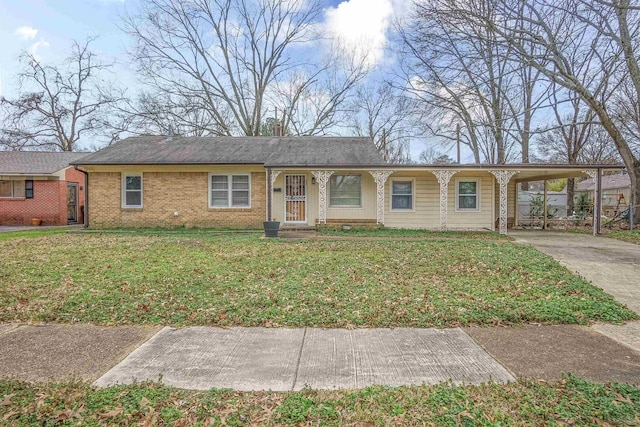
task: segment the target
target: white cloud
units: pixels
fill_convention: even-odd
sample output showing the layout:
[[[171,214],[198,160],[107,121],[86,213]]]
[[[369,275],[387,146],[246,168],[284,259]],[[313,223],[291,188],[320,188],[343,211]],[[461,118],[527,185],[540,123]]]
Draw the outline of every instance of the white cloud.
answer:
[[[20,39],[25,40],[30,40],[35,39],[36,35],[37,37],[38,30],[32,27],[28,26],[20,26],[22,27],[18,27],[15,31],[15,35],[17,35]]]
[[[29,52],[35,59],[39,61],[41,58],[38,53],[39,49],[49,47],[50,43],[43,39],[40,39],[40,40],[36,42],[29,48]]]
[[[409,0],[347,0],[342,2],[335,8],[331,7],[325,10],[325,30],[328,36],[336,40],[346,48],[353,51],[362,57],[366,57],[367,64],[372,65],[380,63],[384,57],[384,50],[387,44],[387,38],[395,15],[405,13]]]

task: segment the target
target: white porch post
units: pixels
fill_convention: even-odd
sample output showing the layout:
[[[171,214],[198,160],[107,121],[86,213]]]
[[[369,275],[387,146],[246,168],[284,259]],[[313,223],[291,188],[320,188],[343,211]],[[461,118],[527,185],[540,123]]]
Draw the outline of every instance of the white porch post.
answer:
[[[582,173],[586,174],[593,180],[594,184],[593,208],[592,223],[593,235],[596,236],[598,231],[597,222],[597,216],[600,215],[599,209],[597,201],[598,196],[599,192],[598,183],[598,171],[594,169],[595,170],[583,170]]]
[[[507,217],[508,213],[507,194],[508,183],[513,176],[520,171],[506,170],[492,170],[488,172],[493,174],[500,186],[500,205],[499,226],[499,230],[500,234],[507,234]],[[517,200],[516,205],[517,207]]]
[[[451,179],[459,170],[452,170],[448,169],[446,170],[433,170],[429,172],[433,173],[436,177],[440,186],[440,229],[445,232],[447,228],[448,195],[448,184]]]
[[[329,170],[321,170],[317,171],[311,171],[312,174],[316,179],[319,186],[319,208],[318,223],[326,224],[327,204],[327,194],[326,187],[330,177],[334,172]]]
[[[372,170],[368,172],[374,179],[377,185],[376,199],[377,213],[377,224],[384,224],[384,204],[385,198],[384,196],[385,184],[389,176],[396,171],[384,170]]]

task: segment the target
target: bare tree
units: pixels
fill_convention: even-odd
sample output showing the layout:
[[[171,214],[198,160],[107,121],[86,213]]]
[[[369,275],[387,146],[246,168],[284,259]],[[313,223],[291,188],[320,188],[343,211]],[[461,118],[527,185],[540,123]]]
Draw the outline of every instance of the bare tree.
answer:
[[[447,1],[429,0],[414,3],[415,13],[412,25],[401,31],[405,54],[405,72],[409,81],[409,91],[421,100],[425,106],[424,125],[431,134],[451,143],[458,138],[471,149],[477,162],[504,163],[515,156],[519,145],[523,144],[522,154],[527,157],[533,112],[540,106],[542,98],[535,87],[540,73],[511,60],[511,47],[501,39],[500,35],[487,26],[475,26],[457,14],[457,6]],[[464,0],[465,7],[473,10],[488,20],[496,19],[497,11],[492,0]],[[456,131],[458,124],[461,130],[460,134]]]
[[[446,164],[454,164],[455,160],[451,158],[448,154],[444,154],[435,149],[433,146],[428,146],[425,150],[420,153],[419,158],[420,162],[427,164],[443,165]]]
[[[78,142],[84,135],[95,133],[102,126],[99,116],[108,106],[117,100],[106,92],[104,83],[101,79],[100,72],[109,68],[108,64],[101,63],[90,50],[91,38],[83,43],[73,42],[71,55],[67,58],[63,66],[43,64],[33,54],[23,53],[20,59],[24,70],[19,74],[20,94],[16,99],[1,98],[0,103],[3,113],[0,143],[11,149],[42,149],[72,151],[77,149]]]
[[[264,116],[277,108],[289,110],[287,126],[300,134],[316,134],[324,132],[324,123],[331,120],[354,82],[362,77],[362,70],[348,70],[334,73],[334,86],[323,86],[322,96],[316,96],[326,72],[340,68],[338,60],[327,60],[317,65],[300,55],[300,46],[317,44],[319,38],[313,29],[323,8],[318,0],[194,0],[186,2],[179,0],[150,0],[144,4],[140,14],[125,18],[124,29],[135,39],[135,48],[132,53],[140,71],[152,87],[172,97],[194,101],[209,114],[215,133],[222,135],[259,135]],[[302,100],[312,102],[322,98],[330,101],[316,103],[311,126],[303,126],[293,122],[300,114]],[[281,97],[276,95],[288,85],[292,95],[285,105],[280,105]]]
[[[159,92],[140,91],[133,100],[123,95],[120,98],[119,102],[113,104],[109,109],[109,113],[102,117],[104,129],[109,131],[110,143],[117,141],[124,135],[168,135],[172,134],[186,136],[214,136],[222,134],[224,130],[219,128],[204,106],[198,103],[198,99],[190,99],[178,98]]]
[[[549,79],[578,94],[593,111],[615,145],[629,172],[635,202],[640,201],[640,159],[633,149],[633,145],[622,131],[623,127],[617,120],[615,104],[609,98],[597,94],[617,90],[625,79],[631,82],[634,99],[640,99],[640,66],[638,60],[638,45],[636,41],[640,30],[640,7],[627,0],[523,0],[523,2],[499,1],[499,19],[490,19],[464,7],[461,1],[451,0],[457,7],[457,12],[474,25],[490,28],[501,36],[515,52],[521,63],[534,67]],[[586,83],[577,78],[570,56],[587,56],[594,52],[595,60],[590,63],[591,79]],[[522,3],[530,13],[529,28],[519,28],[516,24],[520,13],[517,3]],[[526,40],[528,44],[540,46],[547,53],[542,57],[534,54],[522,43]],[[635,220],[640,222],[640,210],[637,210]]]
[[[378,149],[390,163],[408,163],[411,159],[409,149],[410,140],[414,135],[414,127],[411,119],[414,107],[412,100],[401,93],[389,83],[384,82],[363,85],[359,86],[351,103],[351,113],[346,122],[346,127],[354,134],[371,138]]]

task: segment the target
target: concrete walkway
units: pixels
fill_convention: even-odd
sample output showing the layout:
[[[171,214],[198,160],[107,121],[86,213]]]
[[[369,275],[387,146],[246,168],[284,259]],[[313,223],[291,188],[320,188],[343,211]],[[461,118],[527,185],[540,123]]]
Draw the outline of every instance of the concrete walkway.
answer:
[[[506,382],[515,380],[513,376],[460,329],[359,329],[355,330],[306,328],[292,329],[195,327],[176,329],[166,327],[94,383],[98,386],[162,379],[163,384],[190,389],[230,388],[244,391],[257,390],[287,391],[308,388],[317,389],[360,388],[375,384],[395,386],[426,383],[432,384],[450,380],[455,383],[476,384],[491,381]]]
[[[12,226],[0,225],[0,233],[8,232],[31,231],[38,231],[56,229],[74,229],[83,228],[83,224],[72,224],[74,225],[58,226]]]

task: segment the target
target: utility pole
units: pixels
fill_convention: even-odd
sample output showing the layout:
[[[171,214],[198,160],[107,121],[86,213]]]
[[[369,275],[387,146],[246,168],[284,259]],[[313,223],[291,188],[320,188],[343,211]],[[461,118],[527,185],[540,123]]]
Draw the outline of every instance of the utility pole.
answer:
[[[388,159],[387,148],[386,133],[386,129],[383,128],[382,133],[382,144],[383,158],[386,163]]]
[[[457,152],[457,164],[460,164],[461,162],[461,152],[460,133],[460,126],[459,122],[456,126],[456,132]]]

